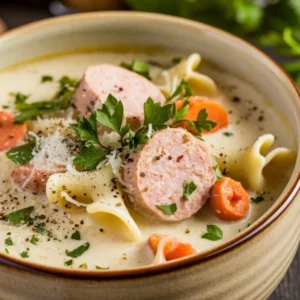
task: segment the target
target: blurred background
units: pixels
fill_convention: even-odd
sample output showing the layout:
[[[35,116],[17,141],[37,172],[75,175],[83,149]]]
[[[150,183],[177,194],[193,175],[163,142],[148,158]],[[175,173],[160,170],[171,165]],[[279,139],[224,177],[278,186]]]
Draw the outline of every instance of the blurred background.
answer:
[[[56,16],[81,12],[108,10],[133,10],[155,12],[179,16],[203,22],[224,29],[249,41],[266,52],[278,61],[294,79],[300,87],[300,0],[60,0],[0,0],[0,34],[5,31],[34,21]],[[284,279],[269,300],[300,300],[300,250],[297,255]]]

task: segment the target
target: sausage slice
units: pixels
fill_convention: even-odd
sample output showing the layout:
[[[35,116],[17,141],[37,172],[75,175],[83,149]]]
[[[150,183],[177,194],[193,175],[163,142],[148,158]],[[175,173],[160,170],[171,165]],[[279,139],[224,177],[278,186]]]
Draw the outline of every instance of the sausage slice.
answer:
[[[195,214],[205,203],[208,197],[210,189],[215,181],[215,174],[213,168],[213,162],[209,151],[204,143],[185,130],[180,128],[164,129],[155,134],[139,152],[130,154],[123,170],[123,178],[131,200],[136,209],[163,221],[178,221],[186,219]],[[187,201],[183,197],[183,184],[185,180],[194,182],[198,188],[189,196]],[[175,204],[177,205],[177,210],[173,215],[169,215],[164,212],[157,206]]]
[[[19,186],[22,190],[36,194],[40,194],[45,193],[46,188],[46,184],[50,176],[56,173],[61,173],[66,171],[62,168],[59,168],[51,170],[35,168],[31,165],[27,164],[22,166],[17,164],[12,171],[11,176],[15,184]]]
[[[158,88],[148,80],[139,74],[132,72],[123,68],[107,64],[92,65],[86,71],[82,80],[73,97],[73,106],[78,112],[80,116],[89,116],[89,114],[97,109],[100,109],[105,102],[109,94],[111,94],[119,100],[121,100],[124,106],[124,112],[126,117],[126,121],[131,124],[133,128],[139,127],[143,122],[143,105],[150,96],[155,102],[165,103],[165,98]]]

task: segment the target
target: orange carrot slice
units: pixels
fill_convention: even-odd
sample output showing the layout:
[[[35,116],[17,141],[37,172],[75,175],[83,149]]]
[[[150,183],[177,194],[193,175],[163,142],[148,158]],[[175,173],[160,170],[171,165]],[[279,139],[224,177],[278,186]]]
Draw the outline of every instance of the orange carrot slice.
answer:
[[[164,254],[167,261],[176,259],[191,255],[197,253],[196,249],[190,244],[181,242],[180,240],[175,237],[170,237],[167,241],[164,247]],[[154,254],[156,254],[158,249],[159,244],[164,237],[169,237],[166,235],[153,234],[148,238],[148,243]]]
[[[14,119],[13,115],[7,112],[0,111],[0,151],[12,148],[13,147],[20,143],[27,131],[27,128],[25,124],[14,124]]]
[[[246,216],[249,210],[249,205],[250,201],[249,196],[245,190],[240,183],[228,177],[224,177],[216,182],[211,191],[210,201],[209,199],[210,206],[213,211],[220,219],[225,220],[237,220],[242,218]]]
[[[194,96],[189,98],[189,102],[190,101],[188,114],[185,117],[185,119],[193,121],[197,120],[197,116],[202,109],[206,109],[208,115],[208,119],[218,124],[208,132],[208,131],[203,130],[203,133],[212,133],[217,131],[220,129],[228,126],[228,115],[226,109],[216,102],[211,100],[208,97]],[[194,129],[192,129],[186,122],[182,122],[176,125],[185,128],[194,134],[196,133]],[[176,101],[176,109],[178,110],[184,105],[184,100]]]

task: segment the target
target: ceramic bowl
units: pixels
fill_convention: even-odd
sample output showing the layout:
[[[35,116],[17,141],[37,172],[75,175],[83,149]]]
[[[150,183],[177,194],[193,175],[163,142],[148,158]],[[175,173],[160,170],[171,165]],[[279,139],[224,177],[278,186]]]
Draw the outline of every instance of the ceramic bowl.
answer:
[[[99,13],[82,14],[47,20],[28,25],[4,34],[0,39],[0,69],[35,58],[60,52],[118,45],[143,46],[156,46],[185,53],[199,52],[204,58],[245,79],[263,93],[271,102],[273,106],[288,118],[295,138],[298,155],[293,173],[288,184],[277,201],[260,219],[234,239],[215,249],[198,255],[159,266],[145,267],[133,270],[123,270],[103,272],[49,268],[0,255],[0,299],[45,299],[49,300],[60,299],[104,299],[108,300],[125,299],[135,300],[150,299],[203,299],[207,300],[266,299],[280,282],[291,262],[298,247],[300,236],[300,205],[299,182],[300,158],[299,154],[300,142],[300,101],[297,89],[287,75],[271,59],[249,44],[229,34],[206,25],[178,18],[154,14],[126,12]]]

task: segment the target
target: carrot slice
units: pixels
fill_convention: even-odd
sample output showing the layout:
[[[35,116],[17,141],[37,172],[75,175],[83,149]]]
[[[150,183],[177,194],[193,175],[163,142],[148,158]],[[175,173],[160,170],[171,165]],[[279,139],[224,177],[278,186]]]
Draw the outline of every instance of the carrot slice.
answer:
[[[210,201],[210,206],[213,211],[220,219],[225,220],[237,220],[242,218],[246,216],[249,210],[249,205],[250,201],[249,196],[245,190],[240,183],[228,177],[224,177],[216,182],[211,191]]]
[[[167,261],[176,259],[191,255],[196,253],[197,252],[195,248],[192,245],[188,243],[184,243],[180,241],[175,237],[171,237],[166,243],[164,247],[164,254]],[[164,237],[168,237],[167,235],[163,235],[153,234],[148,238],[148,243],[154,254],[156,254],[158,249],[159,244]]]
[[[27,126],[24,124],[14,124],[14,119],[13,115],[7,112],[0,111],[0,151],[12,148],[13,147],[20,143],[27,131]]]
[[[208,119],[218,124],[209,131],[203,130],[203,133],[212,133],[217,131],[220,129],[228,126],[228,115],[226,109],[216,102],[211,100],[207,97],[195,96],[189,98],[189,102],[190,101],[188,114],[185,117],[185,119],[193,121],[197,120],[197,116],[202,109],[206,109],[208,115]],[[194,134],[197,132],[193,129],[185,122],[181,122],[177,126],[185,128]],[[184,100],[176,101],[176,109],[178,110],[184,105]]]

